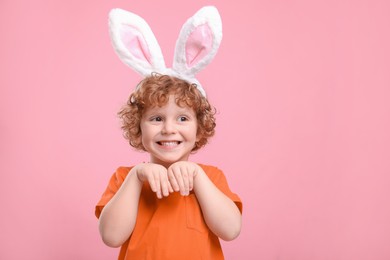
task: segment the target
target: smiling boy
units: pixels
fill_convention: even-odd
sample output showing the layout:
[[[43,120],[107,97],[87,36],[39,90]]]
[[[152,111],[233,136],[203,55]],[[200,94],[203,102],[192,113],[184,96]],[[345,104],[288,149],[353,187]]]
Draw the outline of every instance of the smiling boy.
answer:
[[[149,162],[138,164],[132,167],[120,167],[113,175],[105,192],[96,207],[96,215],[99,219],[99,230],[104,243],[112,247],[122,247],[118,259],[224,259],[219,239],[232,240],[239,235],[241,228],[241,217],[242,203],[238,196],[230,191],[224,174],[216,167],[199,164],[189,161],[190,154],[204,146],[214,133],[215,124],[214,111],[207,100],[194,85],[172,76],[154,74],[142,81],[119,114],[123,122],[124,134],[134,148],[148,152],[150,156]]]

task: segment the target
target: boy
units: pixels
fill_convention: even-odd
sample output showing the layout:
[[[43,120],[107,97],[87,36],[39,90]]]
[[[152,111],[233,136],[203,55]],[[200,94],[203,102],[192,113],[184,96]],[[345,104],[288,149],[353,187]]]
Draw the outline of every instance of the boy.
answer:
[[[215,167],[198,164],[189,161],[190,154],[204,146],[214,133],[215,123],[214,112],[209,103],[195,85],[176,77],[158,74],[152,74],[141,82],[119,114],[122,119],[125,136],[131,145],[150,154],[150,161],[130,167],[120,167],[112,177],[106,190],[96,207],[96,215],[99,219],[99,230],[104,243],[112,247],[121,247],[119,259],[224,259],[218,237],[224,240],[233,240],[239,235],[241,228],[241,215],[242,205],[239,197],[230,191],[225,177],[221,171]]]

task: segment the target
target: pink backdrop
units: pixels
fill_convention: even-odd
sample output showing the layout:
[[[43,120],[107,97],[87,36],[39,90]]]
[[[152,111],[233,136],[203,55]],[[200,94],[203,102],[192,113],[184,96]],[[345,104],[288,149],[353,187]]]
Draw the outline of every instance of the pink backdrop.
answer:
[[[116,113],[140,77],[121,63],[114,53],[109,41],[106,15],[113,6],[131,10],[146,18],[156,34],[166,58],[167,64],[171,64],[175,40],[183,22],[203,5],[212,4],[217,6],[222,16],[224,27],[224,38],[219,52],[212,64],[198,76],[207,90],[210,100],[219,110],[217,134],[208,147],[193,157],[195,161],[217,165],[226,172],[231,187],[244,201],[243,230],[238,240],[223,244],[227,259],[303,260],[319,259],[390,259],[390,136],[390,2],[385,0],[277,1],[250,0],[234,1],[180,1],[176,0],[156,1],[53,1],[1,0],[0,5],[0,186],[1,211],[0,216],[0,259],[115,259],[118,250],[106,247],[100,240],[93,208],[103,191],[112,172],[120,165],[130,165],[145,159],[147,155],[134,152],[122,137]]]

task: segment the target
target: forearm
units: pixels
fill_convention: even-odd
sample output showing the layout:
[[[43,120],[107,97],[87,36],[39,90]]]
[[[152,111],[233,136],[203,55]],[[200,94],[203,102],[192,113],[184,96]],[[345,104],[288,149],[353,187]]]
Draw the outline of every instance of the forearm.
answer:
[[[197,197],[197,199],[201,207],[205,221],[211,231],[223,240],[233,240],[238,236],[241,230],[241,214],[236,204],[216,187],[202,170],[200,171],[194,180],[194,191]]]
[[[99,229],[102,239],[106,245],[113,247],[119,247],[127,240],[133,231],[135,224],[137,215],[139,199],[142,187],[142,182],[139,181],[136,173],[131,170],[121,187],[115,195],[103,209],[99,221]]]

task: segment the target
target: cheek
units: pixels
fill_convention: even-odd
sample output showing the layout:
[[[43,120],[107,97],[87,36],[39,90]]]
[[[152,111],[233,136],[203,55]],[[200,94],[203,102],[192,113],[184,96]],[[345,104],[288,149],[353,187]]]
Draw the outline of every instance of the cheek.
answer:
[[[142,142],[145,143],[145,142],[149,142],[154,139],[154,137],[160,133],[161,129],[158,127],[151,125],[143,124],[142,123],[140,127],[141,133],[141,137],[140,137]]]
[[[148,140],[149,142],[151,138],[150,137],[150,133],[149,135],[148,131],[141,131],[140,141],[144,144],[148,142]]]
[[[139,138],[140,143],[145,144],[145,143],[147,140],[148,132],[146,127],[142,124],[141,123],[140,128],[141,134]]]
[[[151,130],[150,128],[151,127],[146,124],[141,122],[140,126],[141,136],[147,136]]]
[[[197,126],[196,129],[196,141],[199,141],[202,137],[203,133],[202,135],[202,131],[201,128]]]

